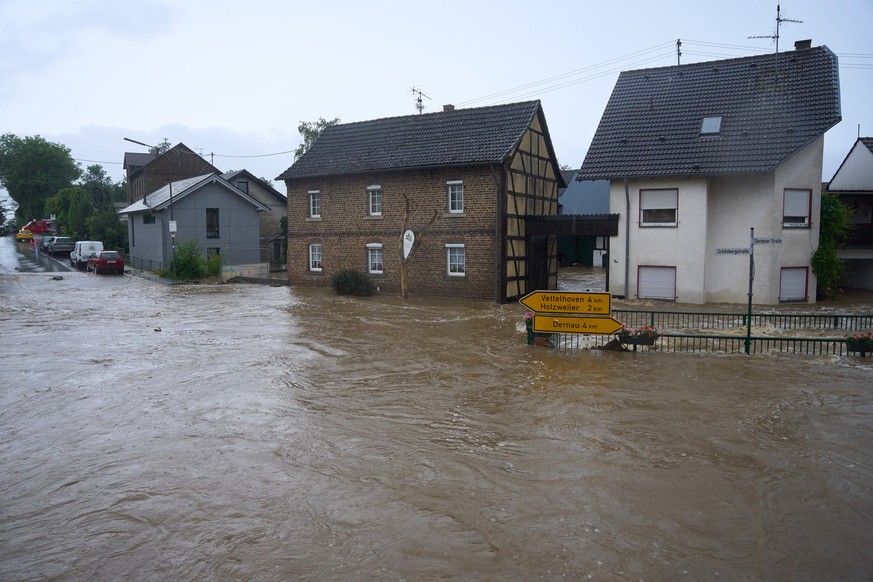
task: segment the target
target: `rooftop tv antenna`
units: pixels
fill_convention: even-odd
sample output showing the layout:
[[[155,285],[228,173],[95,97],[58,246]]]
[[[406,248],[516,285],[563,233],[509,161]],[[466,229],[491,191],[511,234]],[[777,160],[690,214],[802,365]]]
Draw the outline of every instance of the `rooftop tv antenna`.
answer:
[[[781,6],[777,3],[776,29],[774,35],[756,36],[750,36],[749,39],[758,38],[769,38],[775,40],[776,53],[775,54],[775,80],[778,85],[778,65],[779,43],[781,25],[783,22],[798,23],[803,23],[803,21],[799,20],[784,18],[781,15]]]
[[[749,36],[748,39],[764,38],[768,38],[775,41],[776,50],[777,56],[779,51],[779,42],[781,25],[783,22],[796,23],[803,23],[803,21],[799,20],[784,18],[781,15],[781,6],[777,2],[777,12],[775,33],[771,35],[757,36]]]
[[[419,89],[413,86],[411,89],[411,93],[414,95],[417,95],[416,102],[415,106],[419,113],[419,114],[423,113],[425,107],[423,103],[422,97],[426,97],[428,99],[432,99],[425,94]]]

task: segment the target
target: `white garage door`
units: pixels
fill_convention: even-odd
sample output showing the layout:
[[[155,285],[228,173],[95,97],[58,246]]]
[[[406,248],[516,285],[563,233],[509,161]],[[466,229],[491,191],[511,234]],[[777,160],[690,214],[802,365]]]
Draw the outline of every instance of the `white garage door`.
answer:
[[[638,269],[638,298],[645,298],[675,300],[676,296],[676,267],[662,267],[640,266]]]
[[[780,282],[780,301],[807,301],[807,267],[793,267],[791,268],[782,268]]]

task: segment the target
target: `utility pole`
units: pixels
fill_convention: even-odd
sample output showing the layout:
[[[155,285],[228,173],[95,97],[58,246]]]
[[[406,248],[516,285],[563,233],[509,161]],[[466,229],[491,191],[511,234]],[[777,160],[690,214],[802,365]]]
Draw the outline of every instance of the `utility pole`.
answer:
[[[676,43],[677,61],[677,65],[681,64],[680,60],[681,58],[681,39],[677,39]]]

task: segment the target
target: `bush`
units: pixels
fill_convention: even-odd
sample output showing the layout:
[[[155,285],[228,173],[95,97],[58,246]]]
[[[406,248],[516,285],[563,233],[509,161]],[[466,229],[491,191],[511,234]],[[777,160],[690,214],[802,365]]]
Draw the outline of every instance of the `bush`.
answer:
[[[345,295],[368,296],[375,294],[375,285],[371,279],[365,274],[352,270],[344,270],[335,274],[331,280],[331,286],[338,295]]]
[[[216,277],[221,275],[222,263],[222,257],[220,253],[215,253],[210,255],[206,261],[206,271],[207,275],[212,277]]]
[[[185,280],[192,280],[202,278],[206,270],[206,262],[203,256],[203,252],[196,240],[190,239],[181,244],[176,247],[175,258],[171,260],[169,269],[176,279]]]

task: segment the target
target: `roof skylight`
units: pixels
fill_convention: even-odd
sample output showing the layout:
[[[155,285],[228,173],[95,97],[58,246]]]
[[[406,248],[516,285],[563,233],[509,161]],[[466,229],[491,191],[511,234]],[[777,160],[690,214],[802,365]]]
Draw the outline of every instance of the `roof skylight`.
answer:
[[[722,117],[720,116],[703,117],[700,133],[703,136],[712,136],[720,134]]]

